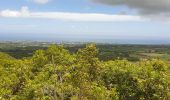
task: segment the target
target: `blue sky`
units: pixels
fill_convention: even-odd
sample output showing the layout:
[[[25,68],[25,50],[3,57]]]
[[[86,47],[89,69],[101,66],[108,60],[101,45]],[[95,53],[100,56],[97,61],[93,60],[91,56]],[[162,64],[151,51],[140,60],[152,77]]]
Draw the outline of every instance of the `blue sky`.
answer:
[[[101,41],[105,42],[107,41],[127,43],[129,42],[138,43],[150,43],[154,42],[159,43],[170,43],[169,38],[170,40],[170,24],[168,19],[162,21],[162,17],[164,20],[165,18],[159,15],[160,12],[156,13],[156,14],[151,12],[156,12],[158,11],[153,11],[143,15],[142,11],[145,12],[151,11],[149,5],[148,9],[139,7],[140,8],[135,8],[136,6],[129,7],[129,2],[114,4],[108,0],[107,2],[100,0],[0,0],[0,40],[37,40],[60,41]],[[137,5],[139,4],[133,3],[131,4]],[[154,16],[158,16],[160,17],[152,17]],[[106,4],[109,2],[110,4]]]

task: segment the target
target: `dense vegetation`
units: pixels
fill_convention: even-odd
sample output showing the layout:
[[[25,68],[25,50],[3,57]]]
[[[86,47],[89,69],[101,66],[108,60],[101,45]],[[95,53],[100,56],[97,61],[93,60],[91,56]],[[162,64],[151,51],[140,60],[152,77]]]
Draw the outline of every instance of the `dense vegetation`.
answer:
[[[71,53],[61,45],[51,45],[48,49],[44,50],[38,50],[34,53],[32,57],[27,58],[19,59],[14,58],[4,53],[0,53],[0,100],[170,100],[170,78],[169,63],[158,59],[141,60],[137,62],[130,62],[126,60],[103,60],[99,59],[100,55],[100,50],[97,49],[95,44],[89,44],[84,48],[79,49],[76,51]]]

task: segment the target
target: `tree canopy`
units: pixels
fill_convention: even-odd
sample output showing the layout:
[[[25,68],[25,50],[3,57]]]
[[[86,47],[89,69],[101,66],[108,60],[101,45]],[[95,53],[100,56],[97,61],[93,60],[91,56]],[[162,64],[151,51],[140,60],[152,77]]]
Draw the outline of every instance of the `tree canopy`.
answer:
[[[146,60],[142,60],[138,62],[130,62],[126,60],[115,60],[103,61],[99,60],[98,55],[98,50],[95,44],[87,44],[85,48],[79,49],[76,53],[72,54],[61,45],[54,45],[50,46],[47,50],[37,50],[31,58],[17,59],[13,58],[6,54],[0,52],[0,100],[170,100],[170,70],[169,63],[158,59]]]

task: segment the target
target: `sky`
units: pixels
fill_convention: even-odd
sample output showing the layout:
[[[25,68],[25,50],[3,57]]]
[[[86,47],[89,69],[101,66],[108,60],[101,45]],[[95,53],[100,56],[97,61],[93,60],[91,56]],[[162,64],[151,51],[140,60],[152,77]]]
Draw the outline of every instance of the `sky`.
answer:
[[[124,43],[149,43],[170,44],[170,0],[0,0],[0,40],[23,40],[46,41],[67,41],[84,42],[88,41],[95,42],[101,42]]]

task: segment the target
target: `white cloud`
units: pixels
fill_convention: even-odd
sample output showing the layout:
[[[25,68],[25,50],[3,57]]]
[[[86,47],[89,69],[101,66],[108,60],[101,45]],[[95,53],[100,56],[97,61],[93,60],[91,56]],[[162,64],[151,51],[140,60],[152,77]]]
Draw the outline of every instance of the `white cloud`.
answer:
[[[30,14],[28,8],[29,7],[22,7],[20,11],[11,10],[7,9],[7,10],[0,11],[0,16],[3,17],[17,17],[15,18],[20,17],[26,17],[30,16]]]
[[[126,21],[140,21],[144,20],[139,16],[129,15],[113,14],[109,14],[95,13],[79,13],[63,12],[33,12],[29,11],[28,7],[22,7],[21,10],[17,11],[15,10],[11,10],[7,9],[7,10],[0,11],[0,17],[4,17],[17,18],[39,18],[50,19],[54,19],[70,21],[79,21],[96,22],[109,22]]]
[[[49,2],[49,0],[32,0],[36,3],[41,4],[45,4]]]

